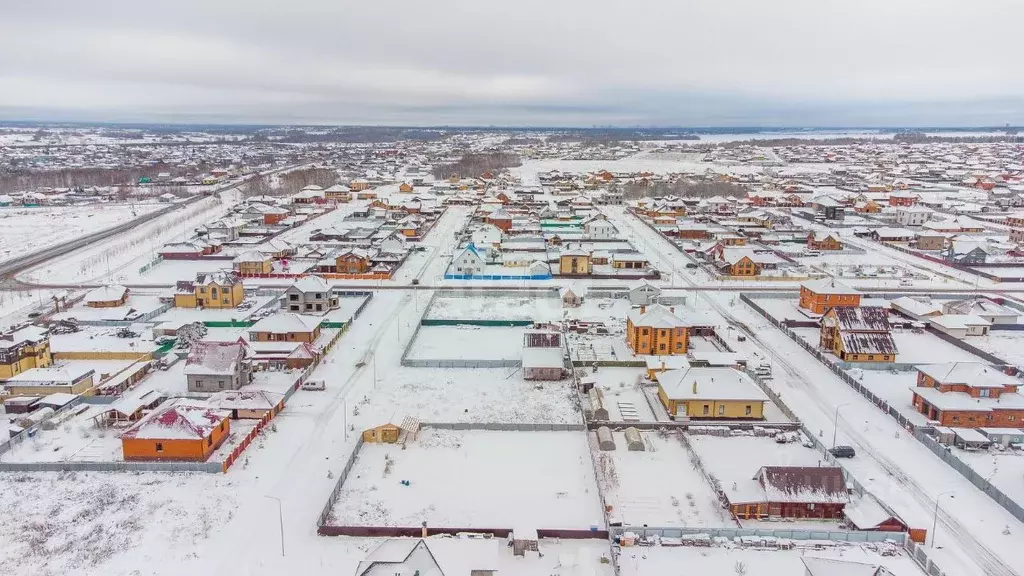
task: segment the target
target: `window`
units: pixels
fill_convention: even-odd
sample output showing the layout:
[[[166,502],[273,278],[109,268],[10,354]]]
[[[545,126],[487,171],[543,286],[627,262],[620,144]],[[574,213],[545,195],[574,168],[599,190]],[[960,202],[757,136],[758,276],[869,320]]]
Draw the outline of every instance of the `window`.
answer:
[[[321,293],[315,293],[315,298],[317,299],[321,299],[323,298],[323,294]]]
[[[225,296],[222,300],[222,304],[226,304],[225,305],[229,304],[229,299],[226,297]]]
[[[645,336],[649,335],[649,329],[645,328],[641,329],[641,333],[644,337]]]
[[[297,294],[290,294],[289,296],[289,300],[295,302],[293,301],[298,301],[299,298]]]
[[[289,310],[293,312],[298,312],[301,310],[300,309],[298,305],[291,305],[290,307],[289,305]]]
[[[666,349],[666,344],[662,343],[659,346],[659,350],[661,351],[665,351]]]
[[[320,311],[322,311],[323,307],[322,304],[316,304],[315,306],[315,310]]]
[[[953,416],[952,418],[952,422],[957,423],[955,422],[959,422],[959,416]]]
[[[162,443],[158,442],[155,444],[155,448],[156,452],[161,452],[163,451],[163,447]]]
[[[719,405],[719,409],[718,412],[719,416],[724,416],[726,407],[724,404],[720,404],[722,405]]]
[[[709,405],[703,405],[703,415],[707,416],[708,415],[710,414],[710,409]]]
[[[218,380],[218,388],[222,390],[225,388],[225,382],[222,380]]]
[[[988,389],[983,389],[979,390],[978,395],[980,397],[989,397],[991,393],[992,392]]]
[[[306,303],[305,306],[305,310],[311,310],[312,308],[312,304],[308,303]]]

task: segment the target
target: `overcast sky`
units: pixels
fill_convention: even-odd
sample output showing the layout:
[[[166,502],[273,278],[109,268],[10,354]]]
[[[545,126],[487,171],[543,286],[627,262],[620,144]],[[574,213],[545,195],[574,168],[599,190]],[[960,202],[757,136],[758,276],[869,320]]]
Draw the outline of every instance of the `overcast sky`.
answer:
[[[357,124],[795,126],[1024,124],[1024,93],[1019,26],[1024,20],[1024,0],[515,0],[177,0],[157,3],[134,0],[6,0],[0,8],[0,118],[12,119]]]

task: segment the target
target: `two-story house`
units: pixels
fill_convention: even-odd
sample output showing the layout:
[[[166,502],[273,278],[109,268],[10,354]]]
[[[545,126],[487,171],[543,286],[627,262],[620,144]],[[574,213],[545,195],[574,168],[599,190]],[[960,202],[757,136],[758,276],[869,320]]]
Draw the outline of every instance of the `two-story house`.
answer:
[[[282,310],[290,312],[308,314],[324,314],[331,310],[338,308],[339,304],[338,296],[334,294],[329,284],[320,276],[311,275],[300,278],[285,291],[280,300]]]
[[[930,420],[936,421],[944,426],[974,428],[1020,428],[1024,423],[1024,397],[1017,392],[1022,380],[980,362],[955,362],[917,366],[917,384],[913,389],[913,406]]]

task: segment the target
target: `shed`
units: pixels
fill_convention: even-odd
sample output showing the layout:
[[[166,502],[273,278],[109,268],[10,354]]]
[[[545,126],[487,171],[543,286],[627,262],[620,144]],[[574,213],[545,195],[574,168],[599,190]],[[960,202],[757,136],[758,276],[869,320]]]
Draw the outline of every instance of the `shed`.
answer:
[[[1024,430],[1012,428],[980,428],[978,431],[994,444],[998,444],[1004,446],[1009,446],[1013,444],[1024,444]]]
[[[633,427],[629,427],[625,429],[624,434],[625,440],[627,444],[627,449],[630,451],[645,451],[645,445],[641,434],[637,428]]]
[[[609,413],[604,404],[604,398],[603,391],[596,387],[591,387],[587,393],[593,420],[605,421],[609,420]]]
[[[612,451],[616,449],[612,433],[609,427],[605,426],[602,426],[598,428],[596,433],[598,441],[599,449],[602,451]]]
[[[936,439],[939,443],[947,446],[953,444],[955,436],[953,429],[942,426],[936,426],[934,429],[934,434]]]
[[[907,532],[908,526],[898,516],[884,508],[879,502],[868,494],[858,499],[852,501],[842,510],[848,524],[857,530],[864,531],[899,532]]]
[[[565,286],[560,291],[561,298],[563,307],[579,307],[581,303],[582,299],[576,291],[570,286]]]
[[[7,414],[28,414],[36,408],[35,404],[39,402],[39,397],[20,396],[9,398],[4,401],[4,409]]]
[[[60,409],[74,401],[78,396],[77,394],[65,393],[53,393],[41,398],[35,408],[46,407],[53,408],[55,411]]]
[[[988,438],[976,429],[966,428],[953,428],[955,436],[954,441],[954,445],[962,449],[969,450],[978,450],[987,449],[992,443]]]

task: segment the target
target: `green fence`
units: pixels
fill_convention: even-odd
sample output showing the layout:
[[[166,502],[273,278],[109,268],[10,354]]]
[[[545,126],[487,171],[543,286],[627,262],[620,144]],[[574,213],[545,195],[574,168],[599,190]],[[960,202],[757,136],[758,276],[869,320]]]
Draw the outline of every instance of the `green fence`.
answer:
[[[421,319],[421,326],[451,326],[466,325],[477,326],[500,327],[531,326],[534,322],[531,320],[496,320],[474,319]]]
[[[204,325],[209,328],[244,328],[253,326],[256,323],[252,321],[233,321],[203,321]]]

